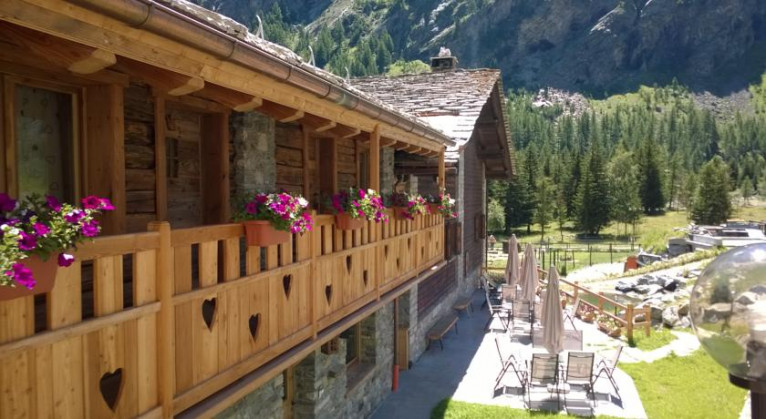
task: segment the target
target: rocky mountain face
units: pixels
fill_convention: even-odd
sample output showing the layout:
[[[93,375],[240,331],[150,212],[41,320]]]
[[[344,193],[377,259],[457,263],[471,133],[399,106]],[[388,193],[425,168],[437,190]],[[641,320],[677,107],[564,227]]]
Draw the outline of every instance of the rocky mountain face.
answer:
[[[196,0],[202,4],[250,25],[256,13],[264,13],[277,1],[281,6],[286,20],[316,32],[324,25],[362,20],[372,35],[386,28],[393,38],[397,53],[408,59],[426,59],[437,52],[440,46],[448,46],[459,59],[462,67],[500,67],[503,71],[506,85],[531,88],[547,86],[599,96],[635,89],[638,84],[665,84],[676,78],[696,91],[710,90],[718,96],[741,90],[758,79],[766,67],[766,1],[761,0],[323,0]]]

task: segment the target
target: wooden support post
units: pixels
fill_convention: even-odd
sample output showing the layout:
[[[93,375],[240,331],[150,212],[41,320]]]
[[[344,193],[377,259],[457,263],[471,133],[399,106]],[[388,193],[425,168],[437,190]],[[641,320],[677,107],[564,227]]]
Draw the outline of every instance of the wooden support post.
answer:
[[[168,216],[167,183],[166,135],[166,121],[165,117],[166,113],[166,101],[164,95],[159,95],[154,98],[154,121],[155,143],[155,200],[156,218],[160,221],[166,221]]]
[[[301,125],[302,137],[302,150],[303,180],[302,193],[304,198],[311,200],[310,193],[309,185],[310,173],[309,164],[310,160],[308,154],[310,138],[310,128],[303,124]]]
[[[317,228],[304,234],[309,234],[310,252],[311,259],[309,272],[317,272],[317,265],[316,261],[321,249],[321,243],[318,243],[322,236],[321,227]],[[312,285],[310,289],[310,293],[309,300],[312,323],[312,338],[316,340],[318,333],[318,309],[316,301],[317,295],[317,289],[319,285],[319,281],[313,281]],[[312,210],[311,213],[312,219],[316,219],[317,215],[316,210]]]
[[[369,178],[370,188],[378,192],[380,191],[380,129],[377,124],[370,136],[369,170]]]
[[[604,299],[604,295],[603,292],[599,292],[598,297],[598,309],[600,314],[603,314]]]
[[[628,302],[626,311],[627,331],[626,331],[629,342],[633,337],[634,321],[634,305]]]
[[[118,85],[88,86],[85,92],[86,115],[85,134],[85,195],[95,195],[110,198],[116,209],[103,215],[102,227],[105,234],[124,234],[126,226],[125,221],[126,215],[124,130],[123,87]]]
[[[201,150],[203,158],[202,165],[203,221],[207,224],[225,223],[229,218],[229,153],[228,149],[229,143],[229,113],[215,113],[202,116],[202,137]]]
[[[649,337],[651,333],[651,309],[649,305],[648,305],[644,307],[644,315],[645,321],[644,319],[645,331],[645,337]]]
[[[174,287],[173,266],[173,251],[171,245],[171,234],[169,222],[154,221],[150,223],[148,229],[159,233],[159,247],[157,252],[156,273],[156,287],[160,304],[159,319],[157,330],[158,376],[159,402],[162,409],[162,417],[172,417],[173,409],[175,369],[174,350],[174,320],[173,291]]]
[[[446,181],[445,158],[445,149],[444,148],[439,152],[438,175],[439,189],[443,191],[446,187]]]
[[[574,281],[574,289],[573,294],[575,301],[576,301],[579,295],[579,281]],[[577,308],[578,307],[575,307],[575,311]]]

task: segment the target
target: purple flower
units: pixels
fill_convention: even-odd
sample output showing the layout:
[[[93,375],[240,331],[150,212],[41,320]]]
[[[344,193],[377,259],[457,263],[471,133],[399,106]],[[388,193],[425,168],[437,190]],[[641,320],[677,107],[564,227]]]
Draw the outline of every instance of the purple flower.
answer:
[[[364,190],[360,189],[359,190],[359,197],[360,199],[364,199],[366,195]]]
[[[63,267],[67,267],[71,266],[75,259],[73,255],[65,253],[60,253],[58,256],[58,266]]]
[[[30,251],[36,249],[37,243],[35,236],[22,231],[21,234],[20,232],[21,237],[18,241],[20,249],[24,251]]]
[[[94,237],[98,235],[99,231],[99,224],[97,220],[92,220],[87,222],[82,225],[82,234],[86,237]]]
[[[61,204],[55,196],[51,195],[47,195],[46,197],[46,201],[49,208],[56,212],[60,211],[62,206]]]
[[[263,203],[267,202],[268,198],[269,197],[265,194],[256,194],[254,198],[255,202],[259,204],[263,204]]]
[[[33,289],[36,283],[31,270],[21,263],[16,263],[12,265],[12,270],[6,271],[5,274],[10,277],[12,277],[15,282],[29,289]]]
[[[65,217],[64,217],[66,221],[72,224],[76,224],[80,222],[80,221],[84,216],[83,212],[81,210],[75,209],[70,213],[65,215]]]
[[[84,209],[89,210],[97,210],[101,208],[102,202],[101,198],[94,195],[90,195],[82,199],[81,201]]]
[[[10,196],[5,193],[0,193],[0,210],[6,212],[8,212],[14,210],[16,206],[16,200],[12,199]]]
[[[256,214],[258,209],[258,205],[259,204],[254,201],[249,201],[245,206],[245,211],[249,214]]]
[[[50,228],[46,225],[42,223],[38,222],[36,222],[33,226],[34,231],[37,236],[43,236],[49,233],[50,232]]]
[[[114,210],[115,208],[114,206],[109,199],[105,198],[101,198],[101,210],[110,211]]]

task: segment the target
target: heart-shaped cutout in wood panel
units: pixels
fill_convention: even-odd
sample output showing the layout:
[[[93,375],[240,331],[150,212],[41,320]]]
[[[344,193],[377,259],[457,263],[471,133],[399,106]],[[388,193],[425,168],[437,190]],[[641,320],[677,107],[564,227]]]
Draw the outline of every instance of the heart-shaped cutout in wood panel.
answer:
[[[369,279],[368,270],[364,270],[363,273],[363,280],[365,287],[368,285]]]
[[[115,411],[122,390],[123,382],[122,368],[117,368],[115,371],[103,373],[99,383],[99,389],[104,401],[111,410]]]
[[[283,284],[283,288],[285,297],[289,299],[291,291],[292,285],[292,276],[293,275],[289,274],[288,275],[284,275],[282,280]]]
[[[258,333],[260,324],[261,314],[257,313],[250,316],[248,321],[248,325],[251,336],[253,340],[257,340]]]
[[[346,264],[347,272],[350,273],[351,271],[352,263],[352,259],[351,255],[347,255],[349,256],[346,256]]]
[[[325,294],[326,300],[328,305],[331,305],[332,297],[333,293],[333,289],[331,284],[325,286]]]
[[[203,319],[208,328],[208,329],[212,330],[212,326],[215,318],[216,310],[216,306],[217,300],[214,296],[213,298],[207,299],[203,301],[201,309]]]

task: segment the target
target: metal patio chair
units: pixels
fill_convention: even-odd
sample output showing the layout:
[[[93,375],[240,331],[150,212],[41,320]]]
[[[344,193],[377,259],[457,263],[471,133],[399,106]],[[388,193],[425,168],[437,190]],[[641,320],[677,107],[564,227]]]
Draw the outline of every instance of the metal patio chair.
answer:
[[[614,351],[609,359],[602,359],[596,364],[597,372],[592,381],[594,384],[603,374],[610,382],[618,397],[620,397],[619,388],[613,376],[614,371],[616,368],[623,348],[621,344]]]
[[[559,381],[559,373],[558,354],[533,354],[531,362],[531,366],[527,369],[529,372],[526,384],[527,405],[531,408],[532,398],[531,392],[533,387],[544,387],[547,393],[556,392],[557,404],[559,411],[561,406],[560,400]]]
[[[595,394],[593,390],[593,383],[594,377],[593,373],[594,359],[594,353],[590,352],[580,352],[570,351],[568,357],[564,381],[565,405],[566,405],[571,386],[582,386],[586,392],[586,399],[591,395],[594,405],[591,409],[595,408]]]
[[[520,385],[520,388],[525,389],[527,377],[527,372],[524,367],[520,364],[518,359],[510,352],[507,357],[503,355],[502,345],[498,336],[495,336],[495,343],[497,351],[502,367],[496,378],[493,390],[493,395],[509,370],[512,369]]]

